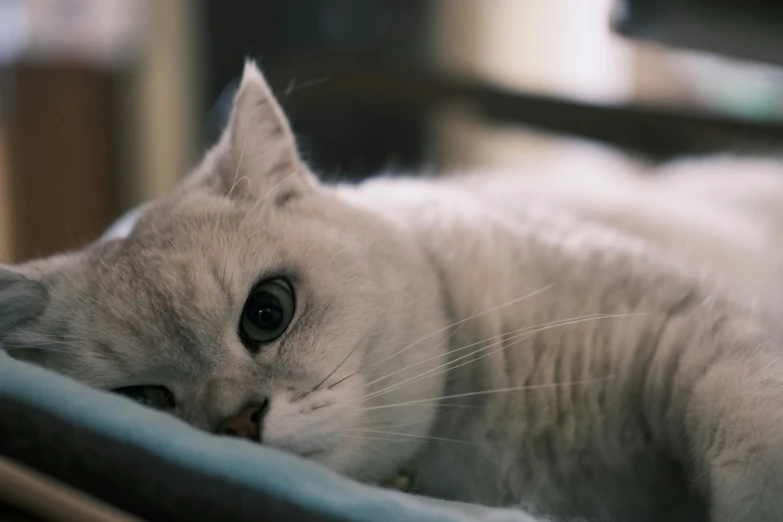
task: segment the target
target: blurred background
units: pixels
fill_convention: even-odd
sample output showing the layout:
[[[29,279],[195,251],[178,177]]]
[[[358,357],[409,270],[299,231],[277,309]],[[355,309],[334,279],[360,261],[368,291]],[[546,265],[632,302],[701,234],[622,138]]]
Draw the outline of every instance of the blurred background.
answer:
[[[192,168],[222,129],[245,57],[257,59],[289,116],[308,163],[326,180],[357,180],[384,171],[436,170],[522,164],[537,156],[560,153],[565,139],[584,138],[618,146],[658,162],[679,154],[719,151],[773,151],[783,142],[783,2],[753,0],[0,0],[0,262],[14,262],[85,245],[127,209],[167,191]]]

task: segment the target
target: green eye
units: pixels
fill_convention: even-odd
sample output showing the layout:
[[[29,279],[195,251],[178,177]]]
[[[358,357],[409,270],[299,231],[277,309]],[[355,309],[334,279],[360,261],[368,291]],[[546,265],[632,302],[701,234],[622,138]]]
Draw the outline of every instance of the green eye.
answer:
[[[293,292],[290,285],[284,280],[279,278],[261,282],[254,287],[244,305],[239,327],[239,336],[248,347],[275,340],[283,334],[291,322],[294,312],[295,301]]]
[[[150,385],[143,385],[139,386],[133,386],[117,388],[113,392],[127,397],[145,406],[155,409],[162,410],[173,409],[175,405],[174,397],[171,391],[164,386]]]

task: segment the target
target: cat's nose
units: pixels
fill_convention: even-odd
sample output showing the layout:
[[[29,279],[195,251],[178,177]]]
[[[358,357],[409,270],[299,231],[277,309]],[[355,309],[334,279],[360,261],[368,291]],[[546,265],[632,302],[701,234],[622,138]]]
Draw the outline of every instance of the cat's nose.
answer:
[[[262,433],[263,419],[269,408],[269,400],[264,398],[263,402],[257,402],[249,403],[239,410],[239,412],[225,420],[219,427],[217,431],[218,434],[243,438],[258,442],[262,441]]]

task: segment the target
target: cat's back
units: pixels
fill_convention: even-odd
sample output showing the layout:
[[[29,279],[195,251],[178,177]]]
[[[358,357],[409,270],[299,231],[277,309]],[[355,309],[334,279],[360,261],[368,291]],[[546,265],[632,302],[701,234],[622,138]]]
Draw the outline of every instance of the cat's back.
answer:
[[[654,169],[637,164],[620,156],[602,163],[563,161],[560,167],[520,173],[496,173],[466,181],[467,185],[478,197],[494,207],[519,216],[524,220],[532,208],[556,209],[573,216],[580,222],[592,222],[640,239],[670,258],[676,260],[752,305],[770,306],[778,315],[783,309],[778,283],[783,279],[783,162],[771,159],[730,157],[726,156],[682,160]]]
[[[490,217],[517,223],[520,229],[556,221],[575,227],[598,227],[648,245],[702,277],[709,277],[718,285],[751,305],[771,307],[774,313],[783,312],[783,301],[777,282],[783,280],[783,162],[774,159],[742,158],[725,156],[682,160],[655,169],[611,149],[583,144],[557,150],[517,168],[500,171],[477,171],[430,180],[388,179],[371,182],[360,190],[362,202],[403,223],[424,223],[429,226],[456,220],[462,223],[474,221],[477,228]],[[544,226],[537,233],[547,234]]]

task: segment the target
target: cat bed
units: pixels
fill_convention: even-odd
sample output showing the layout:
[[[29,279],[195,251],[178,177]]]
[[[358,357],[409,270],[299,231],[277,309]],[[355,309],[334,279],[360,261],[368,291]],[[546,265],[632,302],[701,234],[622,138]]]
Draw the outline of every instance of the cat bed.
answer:
[[[197,521],[383,521],[460,522],[472,519],[452,509],[431,504],[401,493],[359,484],[306,460],[249,442],[206,434],[168,415],[142,407],[127,399],[98,391],[51,372],[13,359],[0,350],[0,520],[89,520],[190,522]]]

